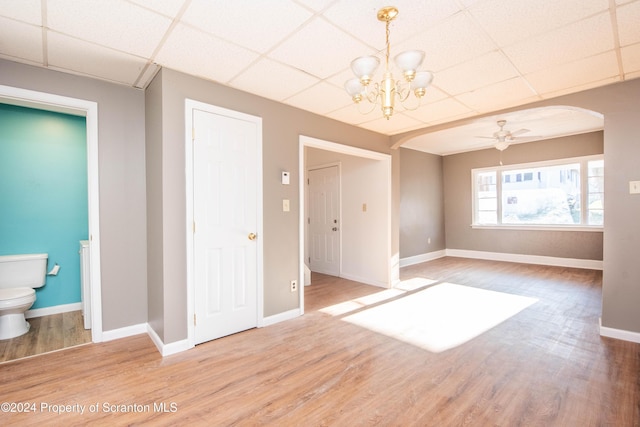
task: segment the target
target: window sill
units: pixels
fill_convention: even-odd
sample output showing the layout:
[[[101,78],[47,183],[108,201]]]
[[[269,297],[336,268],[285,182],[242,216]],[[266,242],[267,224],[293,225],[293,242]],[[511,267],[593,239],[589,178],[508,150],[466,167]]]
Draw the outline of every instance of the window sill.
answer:
[[[531,231],[561,231],[584,232],[603,232],[604,230],[603,226],[564,226],[542,225],[538,226],[534,225],[482,225],[472,224],[470,228],[477,229],[508,230]]]

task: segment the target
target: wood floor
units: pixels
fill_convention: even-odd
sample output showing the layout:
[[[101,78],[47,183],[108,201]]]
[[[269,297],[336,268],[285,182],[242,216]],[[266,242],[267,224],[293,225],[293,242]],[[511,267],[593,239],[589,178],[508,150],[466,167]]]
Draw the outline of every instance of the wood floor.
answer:
[[[15,338],[0,341],[0,362],[8,361],[71,347],[91,342],[91,330],[84,330],[81,310],[27,319],[31,326],[27,333]]]
[[[640,426],[640,344],[599,337],[598,326],[601,303],[601,271],[446,258],[402,269],[402,280],[418,277],[464,285],[536,298],[537,302],[480,336],[450,350],[434,353],[344,321],[345,316],[386,302],[371,303],[382,289],[315,274],[311,286],[305,289],[306,315],[264,328],[251,330],[197,346],[192,350],[162,358],[146,335],[83,346],[0,365],[0,402],[17,402],[13,409],[24,409],[27,402],[30,413],[0,413],[0,423],[4,425],[189,425],[224,426],[236,425],[311,426],[617,426]],[[366,297],[370,305],[344,301]],[[318,310],[339,303],[342,310]],[[417,289],[394,298],[404,298],[421,290]],[[62,408],[69,413],[56,414]]]

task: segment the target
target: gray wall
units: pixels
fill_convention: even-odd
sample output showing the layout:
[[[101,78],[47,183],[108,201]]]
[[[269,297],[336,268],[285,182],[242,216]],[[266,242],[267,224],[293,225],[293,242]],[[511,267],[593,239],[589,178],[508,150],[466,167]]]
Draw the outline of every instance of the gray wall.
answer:
[[[400,259],[446,249],[443,182],[443,158],[440,156],[408,149],[400,148],[400,212],[399,217]],[[430,237],[432,243],[427,243]]]
[[[640,226],[637,220],[640,213],[640,195],[629,195],[629,180],[640,180],[640,144],[637,139],[640,134],[640,78],[627,81],[510,109],[503,112],[552,105],[563,105],[581,107],[604,114],[605,192],[605,222],[603,240],[603,290],[602,325],[606,327],[640,333],[640,262],[636,259],[640,248]],[[424,130],[394,136],[391,140],[394,144],[423,132]],[[447,128],[469,123],[471,119],[467,119],[447,124]]]
[[[149,291],[163,294],[163,300],[149,299],[153,322],[163,323],[163,341],[167,344],[187,337],[186,310],[185,207],[185,130],[185,102],[186,98],[261,117],[263,121],[263,189],[264,207],[263,216],[264,274],[264,315],[269,317],[298,307],[298,295],[289,291],[289,280],[298,277],[298,205],[298,154],[299,134],[389,154],[388,137],[328,119],[263,98],[164,68],[152,85],[152,91],[161,91],[162,124],[154,122],[151,126],[162,128],[161,141],[146,142],[161,147],[161,152],[146,160],[150,172],[161,168],[161,176],[147,176],[150,200],[161,198],[162,212],[149,212],[149,221],[154,220],[153,228],[162,228],[162,257],[149,259],[149,270],[162,271],[163,278],[149,284]],[[280,180],[281,170],[291,170],[291,185],[282,187]],[[291,213],[282,213],[282,201],[285,197],[291,200]],[[151,195],[162,187],[162,195]],[[152,167],[149,162],[162,164]],[[397,245],[393,250],[397,253]]]
[[[92,101],[98,103],[98,132],[101,254],[102,316],[103,330],[107,331],[147,322],[145,184],[144,109],[144,95],[142,91],[108,83],[7,61],[0,59],[0,84],[15,87]]]
[[[472,190],[471,169],[498,165],[500,160],[500,151],[491,149],[444,156],[445,229],[448,249],[456,249],[556,257],[595,260],[602,260],[602,232],[581,231],[548,231],[476,229],[470,227],[472,220]],[[513,144],[502,153],[502,162],[506,165],[583,156],[603,153],[603,132],[592,133],[523,144]]]

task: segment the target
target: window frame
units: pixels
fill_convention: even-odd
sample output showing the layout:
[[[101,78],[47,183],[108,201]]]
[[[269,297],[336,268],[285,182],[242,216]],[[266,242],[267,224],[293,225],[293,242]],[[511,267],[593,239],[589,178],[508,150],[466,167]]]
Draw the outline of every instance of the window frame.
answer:
[[[471,168],[471,214],[472,218],[471,227],[479,229],[522,230],[543,230],[566,231],[603,231],[605,225],[587,225],[589,215],[588,202],[589,198],[588,187],[589,172],[588,165],[591,161],[604,160],[604,154],[597,154],[584,156],[514,164],[477,168]],[[566,165],[580,163],[580,212],[581,224],[502,224],[502,214],[503,196],[502,191],[503,171],[537,168],[542,167]],[[477,224],[478,212],[478,194],[476,190],[476,177],[478,173],[495,172],[496,180],[496,201],[497,205],[496,212],[496,224]]]

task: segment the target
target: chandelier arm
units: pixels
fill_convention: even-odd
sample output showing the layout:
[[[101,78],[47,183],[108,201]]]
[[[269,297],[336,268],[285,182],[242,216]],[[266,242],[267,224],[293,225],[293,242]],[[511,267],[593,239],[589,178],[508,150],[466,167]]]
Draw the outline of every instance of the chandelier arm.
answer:
[[[402,103],[407,100],[411,93],[410,86],[407,87],[407,85],[403,85],[399,79],[397,82],[396,80],[396,93],[401,103]]]
[[[375,82],[374,88],[373,90],[369,90],[368,86],[365,90],[365,100],[366,98],[368,102],[375,104],[380,96],[379,84]]]

